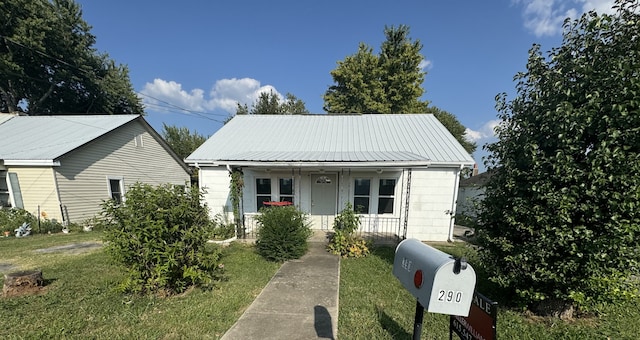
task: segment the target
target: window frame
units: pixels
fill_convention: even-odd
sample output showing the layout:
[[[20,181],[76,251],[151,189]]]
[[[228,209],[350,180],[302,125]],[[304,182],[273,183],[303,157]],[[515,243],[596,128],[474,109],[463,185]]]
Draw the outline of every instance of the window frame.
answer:
[[[258,212],[261,208],[265,207],[264,202],[272,201],[272,196],[273,190],[272,185],[273,185],[271,177],[256,177],[254,182],[255,184],[256,209]],[[259,192],[260,187],[269,187],[269,192]],[[264,180],[268,181],[268,186],[262,185],[257,182],[260,181],[264,181]]]
[[[293,203],[291,204],[295,204],[295,181],[293,177],[278,177],[277,186],[278,184],[278,195],[279,201],[287,201]],[[290,193],[287,193],[283,194],[282,191],[283,180],[290,180],[291,182],[290,187],[291,185],[291,189]]]
[[[372,178],[368,177],[354,177],[353,180],[354,184],[353,195],[353,208],[356,213],[361,214],[371,214],[371,198],[372,188]],[[357,187],[358,189],[357,181],[368,181],[368,195],[360,194],[356,193]],[[367,201],[367,205],[364,210],[359,210],[356,204],[356,199],[365,199],[365,197]]]
[[[378,202],[377,211],[377,215],[385,215],[383,214],[393,215],[395,211],[395,204],[396,188],[398,182],[396,178],[378,178],[378,187],[377,204]],[[381,192],[383,188],[383,181],[393,181],[393,185],[392,189],[391,194],[386,194],[388,193],[382,194]],[[391,212],[386,212],[383,210],[381,210],[381,207],[387,207],[389,204],[381,204],[381,200],[391,200]]]
[[[107,181],[108,195],[110,199],[115,200],[117,204],[121,204],[124,203],[125,199],[124,177],[120,176],[107,176]],[[119,194],[120,194],[119,200],[114,197],[114,193],[112,189],[112,181],[118,181],[118,186],[120,190]]]

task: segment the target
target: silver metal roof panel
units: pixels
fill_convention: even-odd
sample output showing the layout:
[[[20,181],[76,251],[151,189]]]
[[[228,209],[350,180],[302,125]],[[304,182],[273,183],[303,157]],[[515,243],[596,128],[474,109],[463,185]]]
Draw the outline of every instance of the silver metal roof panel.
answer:
[[[472,165],[475,161],[441,123],[432,114],[402,114],[334,115],[319,114],[315,115],[238,115],[220,129],[186,159],[190,164],[201,163],[267,162],[380,162],[425,161],[450,164]]]
[[[84,144],[89,142],[139,117],[139,115],[100,115],[64,116],[16,116],[4,121],[0,125],[0,159],[4,160],[47,161],[52,161]]]

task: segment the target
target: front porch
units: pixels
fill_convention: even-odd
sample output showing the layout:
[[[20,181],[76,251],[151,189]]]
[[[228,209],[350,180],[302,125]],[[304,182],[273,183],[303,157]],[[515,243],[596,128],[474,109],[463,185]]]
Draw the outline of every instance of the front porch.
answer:
[[[358,236],[376,244],[395,244],[407,237],[399,217],[385,217],[374,215],[359,215],[360,219],[360,227],[356,232]],[[242,235],[238,235],[238,239],[255,240],[259,228],[259,224],[256,218],[260,213],[245,213],[243,217],[243,231]],[[331,215],[323,215],[321,216],[313,216],[311,228],[315,231],[323,231],[327,233],[333,233],[332,227],[335,216]]]

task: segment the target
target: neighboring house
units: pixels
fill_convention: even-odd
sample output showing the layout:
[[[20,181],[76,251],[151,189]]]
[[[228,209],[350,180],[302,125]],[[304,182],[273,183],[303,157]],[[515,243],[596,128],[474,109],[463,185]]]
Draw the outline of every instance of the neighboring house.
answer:
[[[32,116],[0,115],[0,207],[18,207],[62,223],[71,222],[80,223],[98,214],[101,210],[100,203],[109,199],[121,200],[128,187],[138,181],[155,185],[167,183],[182,185],[189,182],[189,170],[151,126],[139,115]]]
[[[237,115],[186,159],[187,163],[199,169],[199,185],[205,192],[204,199],[213,214],[232,211],[230,199],[230,170],[241,170],[244,178],[242,209],[246,227],[251,227],[253,217],[268,201],[289,201],[310,215],[313,229],[331,229],[334,218],[350,201],[361,215],[362,231],[373,233],[391,233],[401,237],[413,237],[423,240],[437,241],[452,240],[452,235],[460,170],[474,165],[474,160],[439,121],[431,114],[370,115]]]
[[[485,185],[491,175],[490,171],[477,174],[468,178],[461,179],[459,187],[458,200],[458,206],[457,213],[459,216],[463,216],[468,220],[475,220],[477,217],[477,206],[484,196],[485,190]]]

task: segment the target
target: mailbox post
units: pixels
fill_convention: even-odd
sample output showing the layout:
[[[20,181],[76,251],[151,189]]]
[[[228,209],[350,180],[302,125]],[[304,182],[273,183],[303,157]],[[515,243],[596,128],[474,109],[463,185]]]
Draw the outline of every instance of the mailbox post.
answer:
[[[416,239],[406,239],[397,246],[394,260],[393,273],[407,290],[417,299],[415,323],[414,328],[414,339],[419,339],[422,321],[422,316],[424,309],[432,313],[436,313],[461,316],[468,316],[472,301],[476,282],[475,270],[463,259],[457,259],[452,256],[425,244]]]

